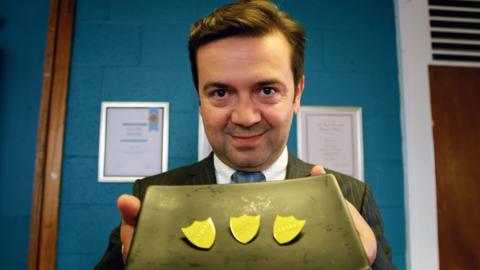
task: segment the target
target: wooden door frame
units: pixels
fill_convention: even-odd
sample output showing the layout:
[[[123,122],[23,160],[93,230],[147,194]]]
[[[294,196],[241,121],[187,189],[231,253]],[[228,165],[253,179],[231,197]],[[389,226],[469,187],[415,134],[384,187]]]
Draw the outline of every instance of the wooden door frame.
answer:
[[[75,0],[51,0],[50,4],[43,77],[36,151],[32,201],[32,212],[30,230],[28,266],[28,270],[45,269],[56,269],[56,254],[58,215],[63,154],[63,147],[66,105],[67,99],[74,17],[75,9]]]
[[[399,76],[401,99],[404,163],[405,183],[405,197],[407,232],[407,257],[408,269],[431,269],[435,270],[439,269],[439,258],[436,187],[433,130],[431,129],[433,124],[430,101],[430,90],[428,69],[429,65],[440,65],[474,67],[479,67],[478,63],[432,61],[431,42],[429,24],[429,0],[410,1],[395,0],[397,33],[397,46],[400,76]]]
[[[428,69],[428,65],[432,64],[430,44],[428,0],[411,1],[395,0],[397,32],[397,44],[402,117],[403,149],[405,182],[404,186],[407,233],[407,268],[413,270],[429,269],[439,270],[439,263],[435,171],[433,138]]]

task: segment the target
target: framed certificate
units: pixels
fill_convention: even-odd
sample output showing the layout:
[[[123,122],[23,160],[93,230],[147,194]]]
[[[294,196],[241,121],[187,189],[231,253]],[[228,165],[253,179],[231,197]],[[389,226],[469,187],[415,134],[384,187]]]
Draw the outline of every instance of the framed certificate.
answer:
[[[360,107],[342,107],[302,106],[297,116],[297,135],[298,155],[302,160],[314,164],[320,164],[327,168],[352,176],[363,181],[364,177],[363,154],[362,121],[362,112]]]
[[[211,153],[212,149],[207,137],[205,131],[201,115],[199,113],[198,121],[199,125],[198,134],[198,159],[199,161],[205,158]]]
[[[168,153],[168,130],[169,108],[168,103],[160,102],[102,102],[100,131],[98,173],[99,182],[131,182],[137,179],[167,171]]]

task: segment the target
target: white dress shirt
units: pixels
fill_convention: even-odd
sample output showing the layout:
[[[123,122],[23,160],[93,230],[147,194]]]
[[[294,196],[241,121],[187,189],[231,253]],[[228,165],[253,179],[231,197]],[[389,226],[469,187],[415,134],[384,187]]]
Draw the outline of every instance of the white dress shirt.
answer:
[[[288,161],[288,152],[287,147],[285,147],[279,158],[268,168],[261,172],[265,175],[266,181],[273,181],[284,180],[286,177],[286,172]],[[217,184],[231,184],[231,175],[236,171],[231,168],[218,158],[216,154],[214,154],[214,162],[215,172]]]

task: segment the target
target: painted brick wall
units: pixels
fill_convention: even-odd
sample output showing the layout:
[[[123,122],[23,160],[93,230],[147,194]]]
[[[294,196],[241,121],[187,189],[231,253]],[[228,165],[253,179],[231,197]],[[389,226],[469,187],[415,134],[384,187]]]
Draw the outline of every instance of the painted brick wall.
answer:
[[[48,0],[27,0],[25,1],[0,1],[0,157],[0,269],[27,269],[29,227],[31,212],[33,174],[34,168],[36,139],[43,70],[43,62],[48,14]]]
[[[186,47],[188,29],[194,21],[225,2],[220,0],[198,1],[193,0],[170,2],[144,0],[138,1],[78,0],[67,119],[58,249],[58,269],[87,269],[92,267],[101,256],[106,246],[109,232],[120,221],[115,206],[116,196],[131,191],[131,184],[97,184],[97,164],[100,105],[102,101],[170,101],[169,167],[174,168],[195,162],[197,157],[197,101],[191,79]],[[394,250],[394,261],[399,269],[405,269],[405,233],[399,92],[397,77],[396,39],[393,1],[374,1],[278,0],[279,5],[302,23],[308,34],[306,57],[306,88],[303,99],[303,105],[359,106],[363,108],[365,165],[365,175],[375,194],[384,218],[387,236]],[[296,152],[296,131],[294,126],[289,142],[289,150]]]

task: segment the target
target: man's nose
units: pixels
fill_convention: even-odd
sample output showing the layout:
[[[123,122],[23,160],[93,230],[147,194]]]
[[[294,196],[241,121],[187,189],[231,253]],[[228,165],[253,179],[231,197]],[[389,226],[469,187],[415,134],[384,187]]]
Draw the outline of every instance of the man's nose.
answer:
[[[251,100],[247,99],[237,103],[231,115],[231,119],[232,123],[246,127],[249,127],[261,121],[261,114],[259,110]]]

